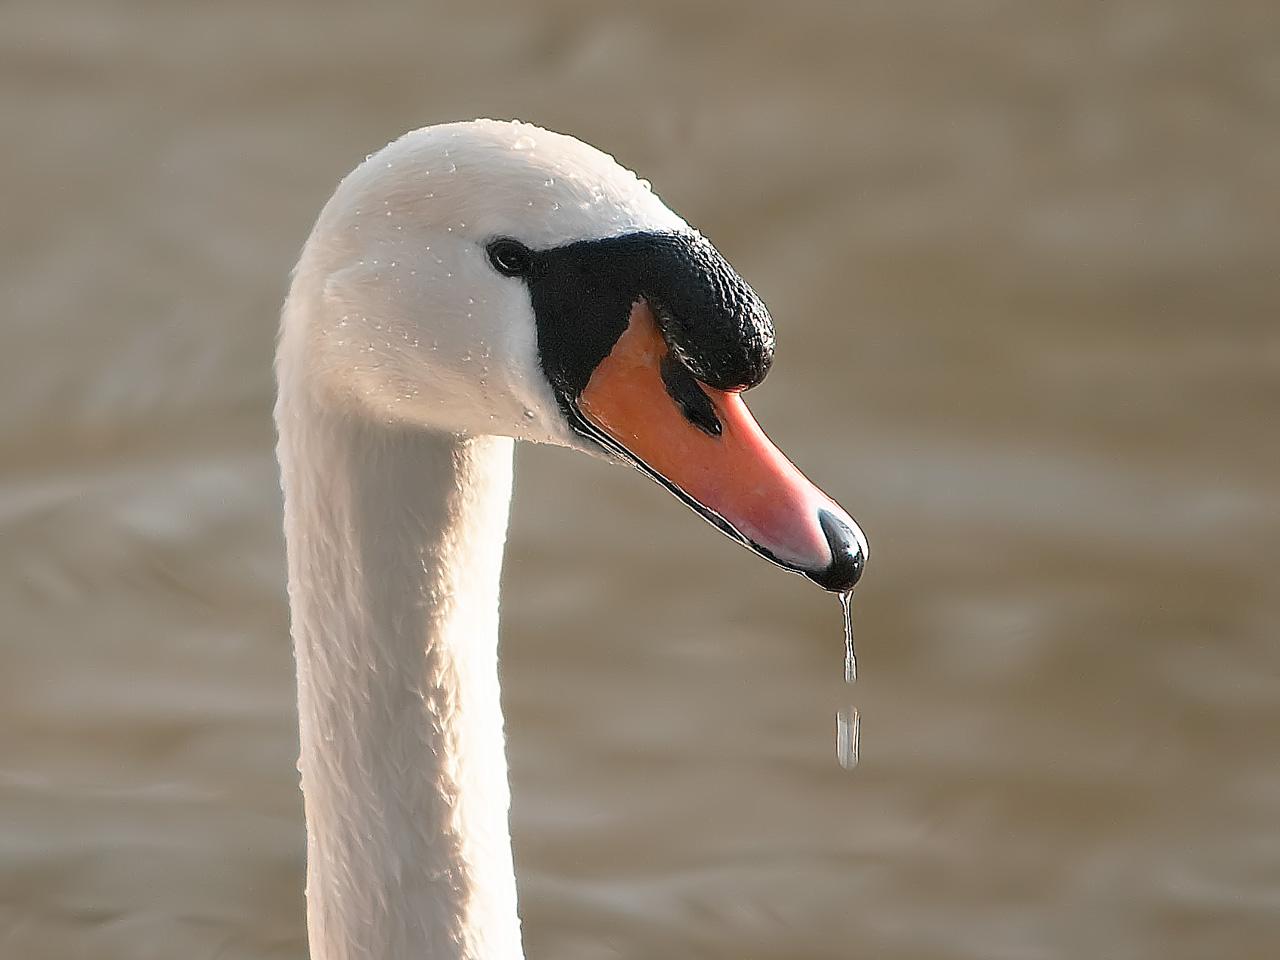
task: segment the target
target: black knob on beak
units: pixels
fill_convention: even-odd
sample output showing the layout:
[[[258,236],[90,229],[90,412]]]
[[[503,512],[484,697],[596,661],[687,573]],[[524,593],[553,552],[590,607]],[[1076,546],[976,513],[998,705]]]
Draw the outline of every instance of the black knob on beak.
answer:
[[[856,585],[864,570],[868,551],[865,537],[852,521],[842,518],[824,507],[819,512],[819,521],[828,543],[832,558],[830,565],[823,570],[805,573],[809,578],[827,590],[839,593],[849,592]]]

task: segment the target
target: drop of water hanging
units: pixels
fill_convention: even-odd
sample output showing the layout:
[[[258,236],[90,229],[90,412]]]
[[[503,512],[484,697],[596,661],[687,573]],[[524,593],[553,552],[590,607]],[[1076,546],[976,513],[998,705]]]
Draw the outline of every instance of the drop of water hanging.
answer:
[[[851,607],[853,592],[850,590],[840,595],[840,600],[843,617],[845,648],[844,677],[846,684],[853,684],[857,678],[857,667],[852,625]]]
[[[843,769],[852,770],[859,762],[860,715],[856,707],[849,705],[839,710],[836,719],[836,747],[837,759]],[[852,590],[840,594],[845,644],[844,679],[846,684],[853,684],[857,678],[857,666],[853,635],[851,606],[853,594]]]
[[[857,766],[859,759],[860,716],[856,707],[849,706],[839,711],[837,715],[836,749],[838,761],[843,769],[850,770]]]

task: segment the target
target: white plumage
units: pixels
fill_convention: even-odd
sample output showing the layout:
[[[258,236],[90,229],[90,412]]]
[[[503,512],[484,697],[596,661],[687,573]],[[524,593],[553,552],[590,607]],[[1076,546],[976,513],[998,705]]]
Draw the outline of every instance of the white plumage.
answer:
[[[484,254],[485,241],[505,234],[546,246],[634,231],[689,229],[642,182],[610,157],[578,141],[524,124],[482,121],[426,128],[406,135],[372,156],[343,181],[323,211],[301,255],[283,315],[278,357],[278,424],[301,727],[300,767],[307,815],[309,933],[313,960],[514,960],[522,955],[508,829],[509,799],[496,665],[498,585],[511,491],[513,438],[582,446],[567,426],[537,361],[535,323],[526,287],[493,271]]]

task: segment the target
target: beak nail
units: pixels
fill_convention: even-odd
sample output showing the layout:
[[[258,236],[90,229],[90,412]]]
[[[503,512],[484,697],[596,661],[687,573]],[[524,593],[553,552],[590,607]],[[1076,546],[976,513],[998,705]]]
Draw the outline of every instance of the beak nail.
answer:
[[[822,507],[819,511],[819,522],[831,552],[831,563],[823,570],[806,574],[809,578],[827,590],[842,593],[851,591],[860,578],[864,570],[868,551],[865,538],[851,520],[847,521],[828,509]]]

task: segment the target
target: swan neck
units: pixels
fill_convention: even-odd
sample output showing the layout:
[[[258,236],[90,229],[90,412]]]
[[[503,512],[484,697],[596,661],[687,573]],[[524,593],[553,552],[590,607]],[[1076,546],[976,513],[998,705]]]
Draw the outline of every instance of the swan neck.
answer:
[[[306,813],[308,925],[312,960],[517,960],[522,956],[508,823],[509,797],[497,669],[498,588],[511,492],[512,440],[492,437],[460,438],[329,416],[305,399],[282,395],[278,411],[293,636],[297,661],[300,723],[300,768]]]

